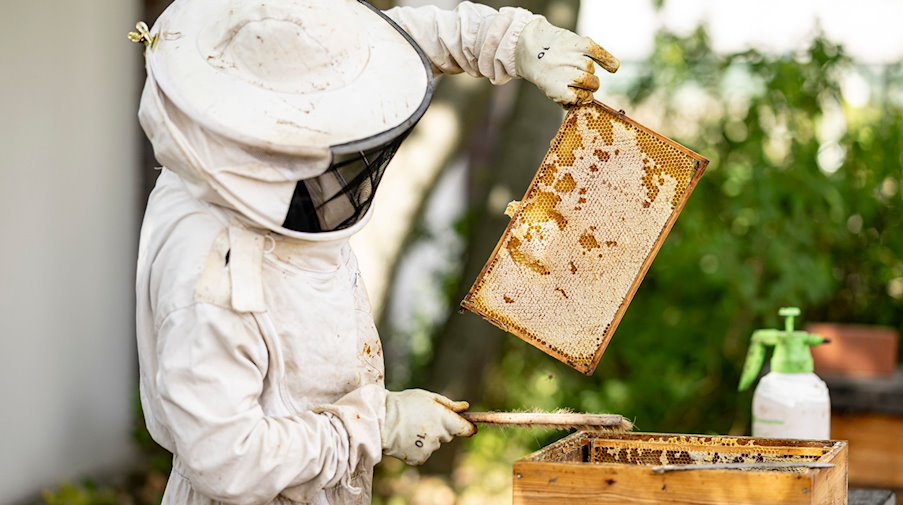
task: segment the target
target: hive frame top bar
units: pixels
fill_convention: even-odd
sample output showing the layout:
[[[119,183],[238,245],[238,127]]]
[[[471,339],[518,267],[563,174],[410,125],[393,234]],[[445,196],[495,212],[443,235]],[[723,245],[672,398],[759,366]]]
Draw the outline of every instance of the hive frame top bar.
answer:
[[[584,374],[592,375],[642,280],[709,162],[705,158],[601,103],[595,103],[571,108],[525,195],[490,258],[460,306],[511,333]]]

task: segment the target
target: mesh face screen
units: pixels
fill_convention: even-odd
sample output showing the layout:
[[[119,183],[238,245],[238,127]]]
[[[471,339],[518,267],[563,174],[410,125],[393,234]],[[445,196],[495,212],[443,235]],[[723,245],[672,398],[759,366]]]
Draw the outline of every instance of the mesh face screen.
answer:
[[[359,221],[366,213],[372,202],[375,190],[381,179],[387,166],[413,127],[394,139],[379,147],[344,155],[336,155],[328,169],[319,176],[299,181],[296,186],[284,224],[285,228],[301,232],[323,232],[344,229]]]
[[[634,293],[708,162],[707,159],[644,127],[599,102],[571,109],[518,209],[484,269],[461,305],[585,374],[592,374]]]
[[[818,462],[838,447],[838,443],[827,441],[797,441],[726,437],[716,437],[685,435],[632,434],[615,435],[581,432],[565,438],[526,458],[525,461],[601,463],[644,466],[733,463],[751,464],[758,463],[805,463]],[[805,473],[808,468],[776,468],[770,471]]]

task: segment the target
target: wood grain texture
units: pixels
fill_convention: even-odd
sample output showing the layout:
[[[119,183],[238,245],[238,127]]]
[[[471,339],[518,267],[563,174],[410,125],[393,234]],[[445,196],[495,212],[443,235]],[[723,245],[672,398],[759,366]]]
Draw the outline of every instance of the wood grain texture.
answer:
[[[611,435],[578,433],[565,438],[515,463],[514,467],[513,500],[514,505],[554,505],[578,502],[582,505],[637,504],[728,505],[814,504],[841,505],[847,502],[847,447],[844,442],[752,439],[747,437],[718,437],[638,433]],[[725,461],[743,460],[784,462],[807,461],[833,465],[829,468],[791,469],[762,469],[760,463],[751,463],[747,469],[712,469],[655,473],[652,461],[667,457],[694,461],[693,466],[703,464],[716,452]],[[617,463],[610,463],[612,457],[619,458]]]
[[[848,496],[848,481],[849,447],[846,443],[835,449],[823,459],[831,461],[836,467],[830,471],[811,472],[814,494],[814,504],[846,505]]]
[[[655,475],[649,468],[575,463],[516,463],[513,498],[514,505],[559,505],[576,499],[583,505],[624,504],[732,504],[739,505],[812,504],[812,480],[803,474],[773,473],[763,476],[755,472],[746,472],[717,470],[702,472],[681,472]]]
[[[621,431],[627,431],[632,429],[632,423],[622,416],[607,414],[593,414],[566,412],[465,412],[460,415],[471,422],[491,425],[552,428],[589,430],[593,427]]]
[[[865,414],[847,415],[835,413],[832,417],[832,437],[836,439],[847,440],[849,444],[849,481],[854,486],[903,489],[903,416],[875,414]]]

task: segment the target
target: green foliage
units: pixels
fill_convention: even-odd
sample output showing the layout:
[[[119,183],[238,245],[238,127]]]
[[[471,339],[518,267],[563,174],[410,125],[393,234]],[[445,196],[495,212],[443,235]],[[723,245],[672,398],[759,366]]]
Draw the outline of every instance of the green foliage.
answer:
[[[903,328],[903,199],[900,192],[903,154],[903,107],[889,99],[854,109],[843,101],[840,79],[857,70],[840,48],[819,37],[804,54],[776,57],[753,52],[723,56],[711,51],[703,31],[686,38],[662,34],[643,75],[630,90],[631,109],[663,122],[660,130],[711,158],[711,164],[657,258],[609,346],[594,377],[585,378],[510,337],[503,360],[494,371],[486,402],[495,408],[573,408],[579,410],[616,412],[633,418],[643,431],[747,433],[750,397],[735,392],[749,336],[754,329],[778,325],[777,308],[787,305],[802,306],[806,320],[884,324]]]
[[[172,468],[172,454],[163,448],[154,441],[146,426],[143,410],[139,392],[136,388],[133,399],[134,412],[132,432],[132,439],[142,456],[145,465],[149,473],[163,475],[169,475]]]
[[[99,487],[91,482],[87,482],[80,485],[70,484],[64,484],[55,490],[45,490],[42,494],[44,504],[49,505],[118,505],[120,502],[115,491],[111,488]]]
[[[581,411],[620,413],[633,419],[641,431],[748,434],[750,394],[735,393],[750,334],[757,328],[779,326],[778,307],[792,305],[803,307],[803,320],[883,324],[903,329],[903,180],[903,107],[893,96],[899,92],[900,68],[858,68],[837,45],[819,37],[801,54],[774,56],[751,51],[724,56],[713,52],[702,30],[684,38],[662,33],[642,75],[626,91],[631,114],[706,156],[712,162],[659,254],[592,378],[584,377],[514,337],[498,335],[505,342],[501,360],[489,369],[479,409],[551,409],[568,407]],[[493,458],[510,457],[500,446],[529,451],[560,437],[560,433],[485,430],[466,444],[469,464],[489,465]],[[854,73],[865,77],[877,91],[867,105],[845,103],[842,82]]]

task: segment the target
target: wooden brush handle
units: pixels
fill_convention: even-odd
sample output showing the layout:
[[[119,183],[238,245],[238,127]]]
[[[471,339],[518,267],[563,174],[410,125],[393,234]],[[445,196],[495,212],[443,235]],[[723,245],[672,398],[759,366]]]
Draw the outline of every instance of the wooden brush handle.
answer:
[[[541,413],[519,412],[465,412],[461,414],[464,418],[473,423],[500,425],[525,426],[558,426],[565,427],[582,426],[620,428],[631,423],[619,415],[574,413]]]

